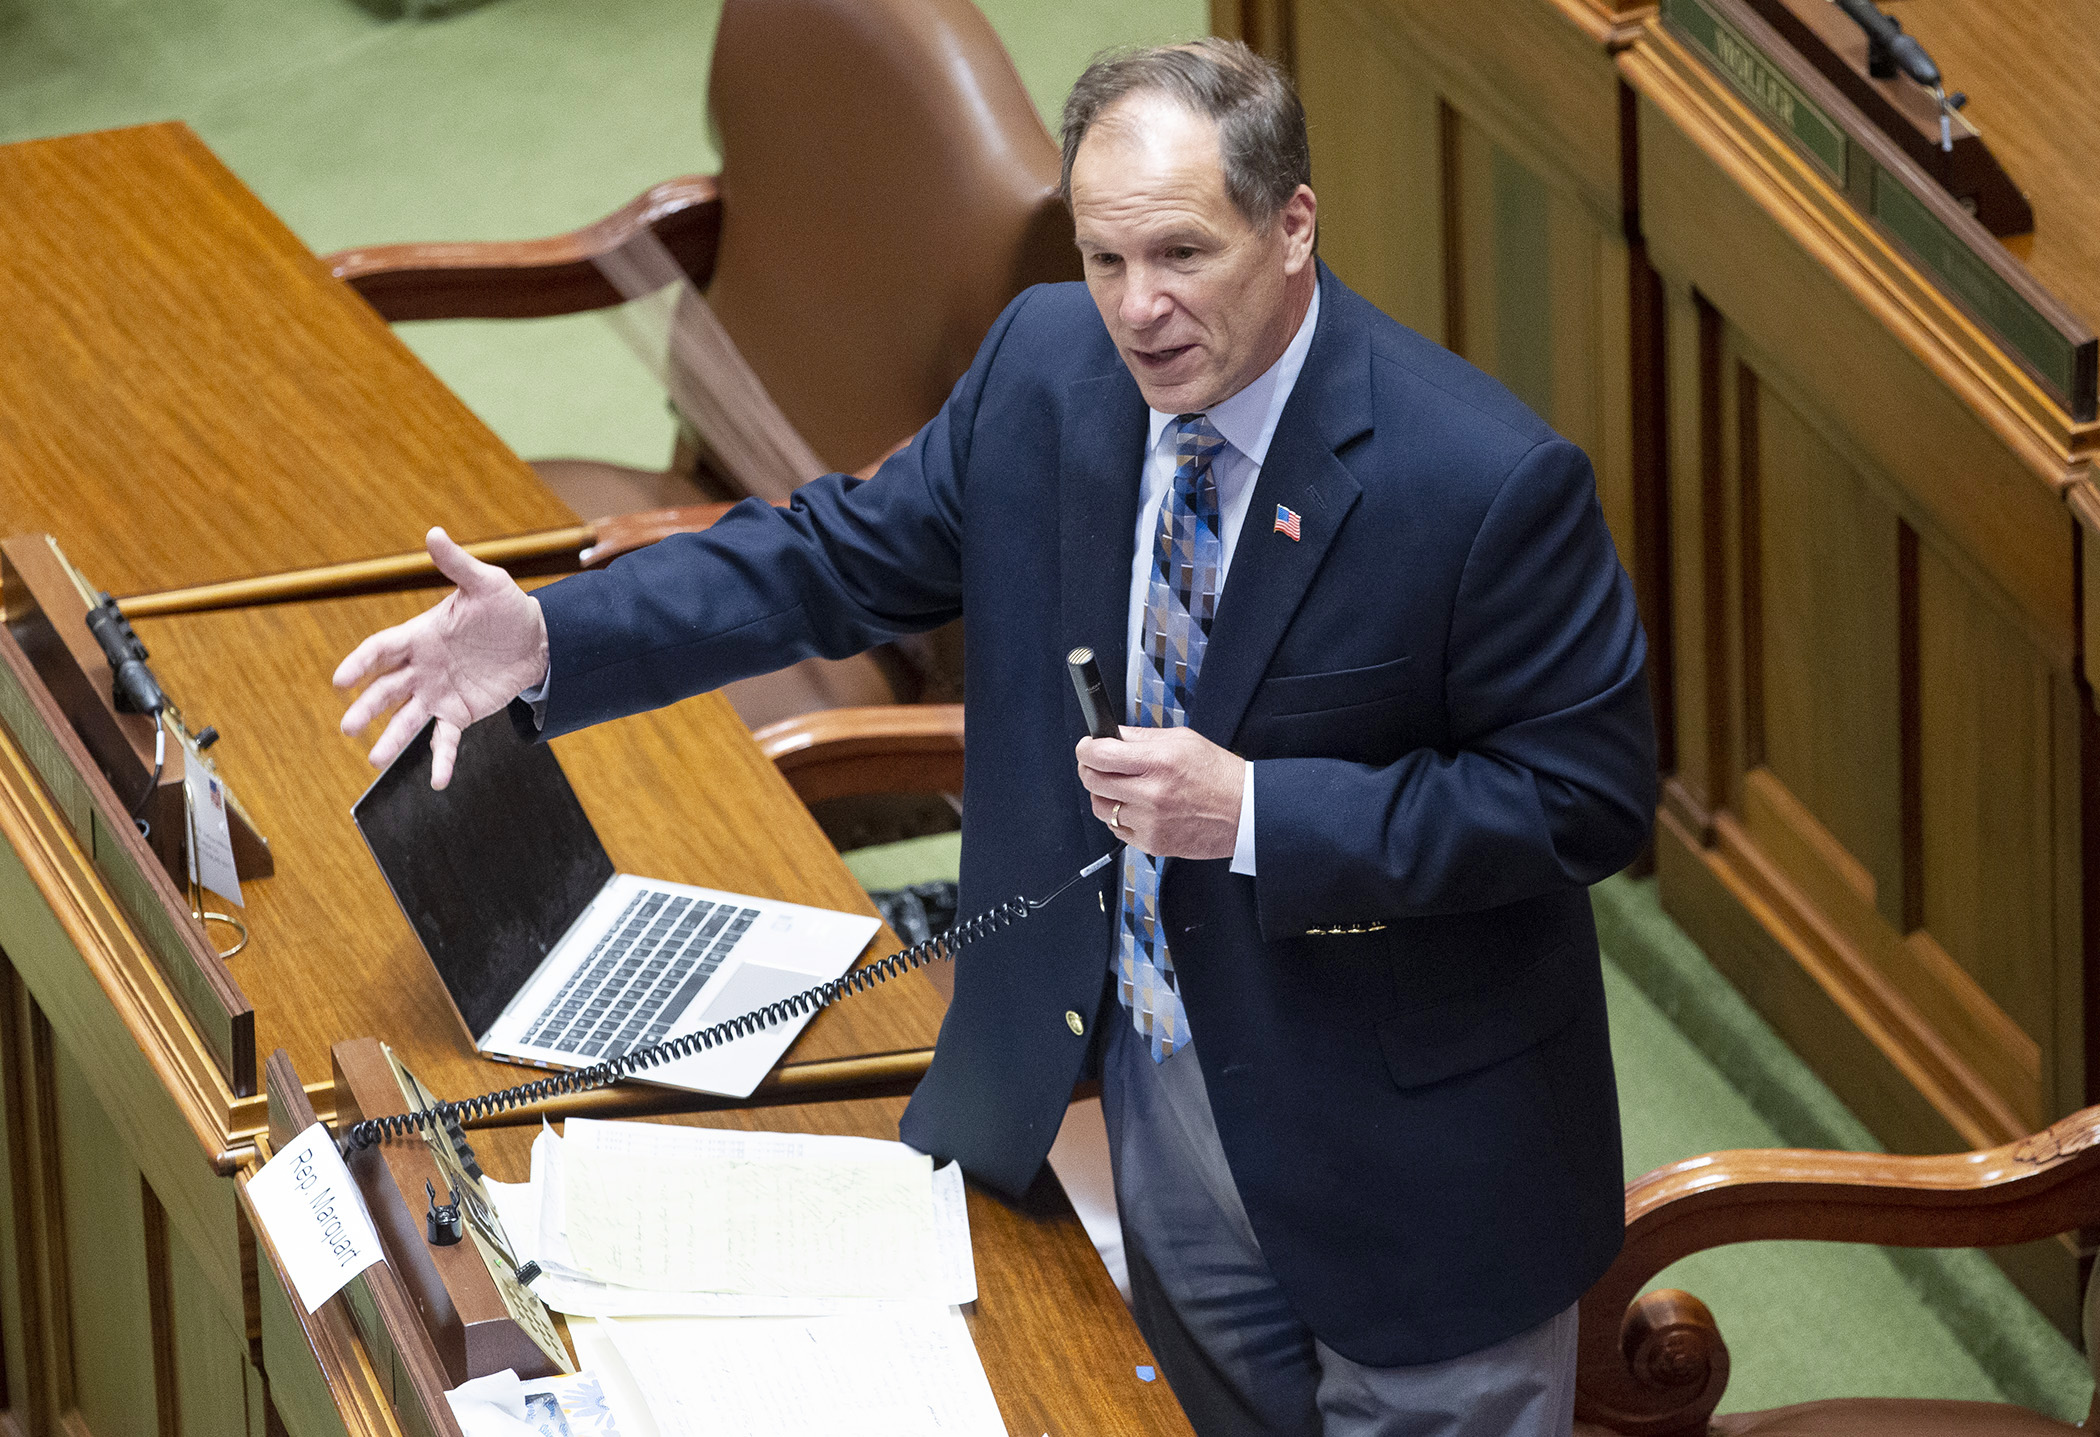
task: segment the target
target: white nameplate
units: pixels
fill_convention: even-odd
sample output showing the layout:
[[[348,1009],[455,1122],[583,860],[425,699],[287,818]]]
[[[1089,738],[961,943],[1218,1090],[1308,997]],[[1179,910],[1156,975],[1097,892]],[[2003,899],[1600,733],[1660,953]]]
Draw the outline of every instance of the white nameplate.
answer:
[[[308,1312],[316,1310],[361,1271],[383,1258],[378,1237],[360,1196],[326,1128],[317,1122],[281,1149],[246,1185],[250,1201]]]

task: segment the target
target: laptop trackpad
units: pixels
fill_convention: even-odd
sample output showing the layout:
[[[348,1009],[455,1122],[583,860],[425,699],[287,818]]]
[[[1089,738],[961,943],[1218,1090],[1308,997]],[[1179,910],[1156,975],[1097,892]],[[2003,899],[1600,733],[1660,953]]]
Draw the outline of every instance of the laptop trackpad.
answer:
[[[739,1098],[749,1097],[809,1018],[801,1014],[694,1056],[654,1067],[636,1075],[639,1079]],[[745,961],[712,989],[699,1021],[679,1025],[688,1032],[749,1013],[813,987],[818,981],[809,974]]]

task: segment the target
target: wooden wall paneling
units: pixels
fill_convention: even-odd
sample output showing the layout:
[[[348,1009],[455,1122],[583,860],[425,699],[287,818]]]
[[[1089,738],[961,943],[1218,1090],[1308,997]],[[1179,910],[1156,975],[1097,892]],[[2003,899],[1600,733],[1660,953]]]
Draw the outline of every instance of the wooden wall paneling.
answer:
[[[1677,594],[1680,605],[1703,604],[1699,643],[1678,647],[1680,665],[1698,665],[1699,706],[1680,722],[1680,754],[1704,757],[1699,788],[1680,778],[1681,820],[1695,833],[1702,813],[1711,819],[1705,860],[1723,876],[1730,901],[1761,911],[1777,942],[1754,945],[1759,954],[1787,953],[1806,967],[1810,985],[1767,1014],[1846,1097],[1855,1081],[1828,1058],[1837,1015],[1859,1027],[1916,1089],[1894,1107],[1937,1106],[1941,1122],[1889,1107],[1882,1063],[1860,1086],[1878,1132],[1895,1144],[1953,1127],[1966,1143],[2002,1141],[2041,1121],[2036,1042],[2021,1033],[1973,977],[1903,920],[1917,860],[1906,861],[1915,805],[1905,799],[1903,754],[1919,746],[1904,734],[1903,626],[1906,526],[1884,500],[1895,486],[1872,483],[1799,412],[1796,400],[1761,381],[1770,357],[1750,353],[1726,316],[1695,298],[1696,356],[1674,383],[1697,394],[1696,420],[1678,423],[1680,448],[1697,456],[1699,484],[1674,487],[1699,508],[1700,573]],[[1750,958],[1720,914],[1666,882],[1663,901],[1741,985]],[[2052,890],[2042,916],[2053,935]]]
[[[61,1046],[56,1052],[57,1142],[66,1281],[56,1315],[69,1326],[70,1350],[61,1377],[61,1411],[95,1437],[161,1437],[143,1192],[120,1138],[86,1084],[77,1065]]]
[[[1569,311],[1556,326],[1552,367],[1555,380],[1555,411],[1571,439],[1579,431],[1596,473],[1599,499],[1624,567],[1633,573],[1643,565],[1641,464],[1654,456],[1643,453],[1635,435],[1634,384],[1652,378],[1639,365],[1633,327],[1639,321],[1632,292],[1636,279],[1629,242],[1623,231],[1595,227],[1587,210],[1561,198],[1554,206],[1553,292]],[[1653,644],[1668,632],[1644,609]],[[1636,603],[1650,599],[1647,584],[1636,582]]]
[[[1631,312],[1627,242],[1617,226],[1601,226],[1592,208],[1550,171],[1540,171],[1463,112],[1446,107],[1443,199],[1449,214],[1440,231],[1457,247],[1445,253],[1446,344],[1495,377],[1592,458],[1600,500],[1623,558],[1631,566],[1638,558],[1631,403],[1632,367]]]
[[[1947,1021],[1973,1027],[1976,1050],[1998,1050],[1991,1076],[2030,1132],[2055,1116],[2044,1112],[2040,1044],[2054,1039],[2056,928],[2054,837],[2054,696],[2050,669],[2018,630],[1998,616],[1928,544],[1919,546],[1919,611],[1922,930],[1906,938],[1936,967],[1941,952],[1979,987]]]
[[[10,964],[0,952],[0,1420],[13,1437],[37,1430],[30,1408],[32,1350],[28,1338],[28,1318],[35,1306],[35,1294],[24,1289],[30,1278],[25,1262],[34,1236],[26,1227],[28,1199],[20,1187],[27,1179],[24,1118],[20,1111],[24,1077],[21,1061],[23,1047],[18,1030],[21,988]]]
[[[2050,445],[2025,409],[1996,394],[1908,281],[1903,263],[1704,75],[1673,60],[1674,42],[1659,33],[1620,59],[1636,101],[1641,235],[1664,284],[1671,322],[1701,321],[1697,339],[1671,334],[1667,373],[1678,759],[1658,852],[1665,906],[1891,1148],[1922,1151],[2004,1142],[2086,1101],[2092,1063],[2084,1056],[2090,837],[2100,830],[2086,777],[2098,749],[2080,685],[2078,563],[2062,501],[2084,461]],[[2064,1250],[2047,1244],[2002,1255],[2003,1266],[2056,1317],[2075,1288]],[[1725,503],[1732,422],[1742,529],[1732,537],[1712,506]],[[1739,630],[1715,596],[1740,601]]]
[[[1861,471],[1887,476],[1902,490],[1898,509],[1916,526],[1943,534],[2003,592],[2052,664],[2069,666],[2074,646],[2068,525],[2039,451],[2009,443],[2004,427],[1967,405],[1947,368],[1921,357],[1912,324],[1898,323],[1892,300],[1870,303],[1875,282],[1860,257],[1815,228],[1779,176],[1733,150],[1707,119],[1664,88],[1668,111],[1657,105],[1655,86],[1642,85],[1638,111],[1642,226],[1652,260],[1667,276],[1698,287],[1761,358],[1760,374],[1829,438],[1838,435]],[[1638,86],[1652,72],[1629,65]]]
[[[2052,828],[2054,985],[2051,1040],[2044,1043],[2045,1059],[2042,1077],[2046,1113],[2053,1121],[2091,1103],[2086,1082],[2088,1022],[2086,908],[2089,901],[2084,876],[2092,853],[2085,828],[2088,790],[2100,788],[2087,777],[2099,773],[2085,744],[2092,713],[2075,675],[2055,673],[2051,676],[2053,704],[2052,735]]]
[[[1724,813],[1715,821],[1715,843],[1706,846],[1676,808],[1668,805],[1658,817],[1657,868],[1664,908],[1694,937],[1717,970],[1806,1058],[1851,1110],[1894,1152],[1958,1152],[1974,1146],[1920,1090],[1916,1069],[1900,1064],[1891,1046],[1876,1040],[1881,1028],[1875,1013],[1844,987],[1828,980],[1828,946],[1804,920],[1805,907],[1785,905],[1787,882],[1774,871],[1758,874],[1756,849],[1727,842],[1735,821]]]
[[[1728,318],[1689,287],[1674,290],[1670,385],[1685,400],[1672,408],[1674,602],[1681,617],[1677,644],[1680,770],[1667,789],[1677,834],[1689,848],[1664,865],[1663,900],[1726,971],[1891,1144],[2000,1141],[2032,1106],[2033,1060],[1974,982],[1924,941],[1906,941],[1900,919],[1904,878],[1900,633],[1902,524],[1874,486],[1800,414],[1795,400],[1761,382],[1769,358],[1750,352]],[[1741,919],[1747,910],[1766,932],[1753,939]],[[1760,972],[1763,963],[1799,965],[1799,973]],[[1695,882],[1685,857],[1709,868]]]
[[[1712,605],[1720,577],[1708,575],[1721,556],[1708,537],[1716,520],[1709,514],[1715,443],[1717,393],[1709,376],[1718,362],[1718,320],[1688,284],[1670,283],[1665,286],[1664,350],[1668,392],[1676,397],[1668,430],[1667,494],[1669,586],[1675,639],[1671,654],[1674,769],[1664,785],[1664,801],[1700,845],[1711,842],[1712,811],[1724,798],[1725,774],[1716,771],[1707,739],[1716,724],[1724,723],[1726,710],[1711,703],[1717,677],[1708,671],[1715,661],[1717,620]]]
[[[0,1203],[6,1221],[0,1235],[0,1354],[6,1365],[6,1415],[19,1433],[40,1434],[50,1430],[56,1409],[54,1340],[45,1223],[49,1206],[50,1067],[38,1061],[49,1039],[11,962],[0,953],[0,1124],[4,1124],[5,1181]]]
[[[262,1423],[260,1379],[251,1362],[244,1325],[230,1324],[195,1254],[178,1235],[170,1234],[165,1282],[172,1338],[175,1437],[248,1437],[252,1431],[259,1435]]]
[[[1623,209],[1612,50],[1634,31],[1629,27],[1608,33],[1571,22],[1571,9],[1549,0],[1479,0],[1468,6],[1438,5],[1425,0],[1313,0],[1295,5],[1301,38],[1317,9],[1352,14],[1374,41],[1430,77],[1438,93],[1519,157],[1533,172],[1552,174],[1590,206],[1601,224],[1615,224]],[[1315,56],[1301,40],[1297,72],[1301,85]]]
[[[1500,0],[1459,10],[1407,0],[1299,0],[1291,21],[1297,77],[1311,126],[1324,255],[1342,278],[1393,315],[1492,373],[1590,455],[1596,473],[1600,503],[1642,600],[1657,653],[1657,689],[1669,680],[1671,631],[1661,604],[1663,544],[1643,527],[1663,524],[1657,447],[1635,424],[1655,413],[1636,396],[1656,378],[1653,330],[1635,339],[1636,287],[1647,280],[1646,266],[1633,263],[1631,111],[1611,63],[1611,50],[1633,33],[1614,7],[1535,0]],[[1639,310],[1642,323],[1660,322],[1652,302]]]
[[[239,1221],[256,1254],[259,1336],[271,1423],[290,1437],[401,1437],[389,1413],[390,1384],[375,1373],[354,1336],[340,1296],[314,1314],[305,1314],[267,1236],[256,1225],[244,1189],[249,1172],[235,1178],[239,1188]]]
[[[1769,777],[1812,814],[1843,856],[1832,860],[1831,870],[1862,903],[1896,924],[1903,890],[1898,648],[1898,522],[1779,397],[1766,393],[1749,364],[1737,363],[1746,516],[1742,560],[1747,607],[1744,675],[1748,770],[1763,764]],[[1776,837],[1747,804],[1746,823],[1762,842]],[[1805,886],[1821,881],[1802,872]]]
[[[1317,195],[1320,255],[1340,277],[1386,313],[1435,340],[1445,335],[1442,289],[1438,144],[1439,105],[1434,86],[1418,65],[1410,65],[1356,7],[1327,0],[1305,0],[1295,13],[1300,96],[1306,107]]]
[[[229,1240],[233,1195],[200,1149],[198,1129],[136,1033],[166,1033],[169,1042],[196,1042],[193,1036],[168,1031],[177,1007],[151,962],[120,927],[113,903],[70,837],[63,834],[10,739],[0,733],[0,835],[12,840],[0,846],[0,940],[38,1011],[49,1023],[56,1047],[66,1052],[133,1161],[165,1205],[171,1225],[200,1257],[230,1323],[241,1320],[242,1292],[237,1254]],[[35,797],[36,808],[9,811],[8,794]]]
[[[143,1180],[139,1184],[142,1219],[143,1257],[151,1351],[151,1373],[155,1396],[154,1428],[160,1437],[178,1437],[181,1428],[177,1392],[176,1321],[166,1211]]]
[[[1455,108],[1455,185],[1444,200],[1454,211],[1453,230],[1460,249],[1450,261],[1456,273],[1462,325],[1448,333],[1448,346],[1496,377],[1543,417],[1551,409],[1551,329],[1554,316],[1550,298],[1548,188],[1536,172],[1516,159],[1463,111]]]
[[[1670,569],[1669,412],[1667,380],[1669,353],[1665,327],[1668,302],[1662,278],[1649,263],[1645,243],[1636,233],[1626,249],[1628,333],[1626,416],[1630,474],[1632,547],[1620,555],[1630,571],[1649,643],[1648,678],[1656,732],[1659,773],[1675,773],[1678,763],[1675,704],[1676,616]],[[1637,176],[1632,139],[1633,92],[1622,86],[1623,139],[1630,176]],[[1630,210],[1638,198],[1628,194]]]
[[[1296,31],[1296,7],[1288,0],[1209,0],[1210,33],[1225,38],[1242,40],[1253,49],[1287,69],[1292,66]]]

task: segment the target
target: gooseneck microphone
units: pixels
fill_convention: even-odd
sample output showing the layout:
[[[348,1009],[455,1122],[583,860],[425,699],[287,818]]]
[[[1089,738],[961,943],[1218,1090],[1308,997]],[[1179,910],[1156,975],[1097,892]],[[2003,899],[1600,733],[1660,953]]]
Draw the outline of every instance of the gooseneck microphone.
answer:
[[[145,663],[149,653],[119,609],[115,599],[105,592],[87,613],[86,622],[112,669],[115,707],[119,712],[157,714],[167,707],[167,701],[157,681]]]
[[[168,705],[164,694],[145,661],[149,654],[111,595],[104,593],[86,615],[86,623],[113,671],[113,705],[119,712],[151,714],[155,719],[154,772],[129,813],[142,835],[150,836],[150,825],[140,816],[159,785],[165,768],[166,728],[160,717]]]

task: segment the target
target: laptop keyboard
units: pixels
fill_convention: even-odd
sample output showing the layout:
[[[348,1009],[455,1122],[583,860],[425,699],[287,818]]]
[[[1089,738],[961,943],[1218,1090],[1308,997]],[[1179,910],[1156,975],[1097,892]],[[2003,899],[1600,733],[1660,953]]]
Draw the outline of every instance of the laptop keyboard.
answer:
[[[582,1062],[600,1061],[660,1042],[760,915],[758,910],[643,889],[635,896],[526,1032],[525,1044],[571,1056]]]

